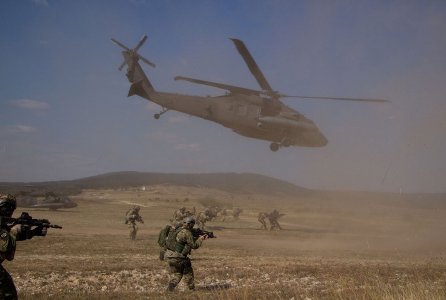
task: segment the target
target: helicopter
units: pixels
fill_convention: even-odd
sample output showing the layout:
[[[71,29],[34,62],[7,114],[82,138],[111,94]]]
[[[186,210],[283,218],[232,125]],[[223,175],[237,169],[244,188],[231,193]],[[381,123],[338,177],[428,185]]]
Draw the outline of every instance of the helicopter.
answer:
[[[137,95],[161,106],[161,111],[153,116],[157,119],[170,110],[178,111],[207,120],[215,122],[233,130],[237,134],[247,137],[269,141],[271,151],[276,152],[279,148],[292,146],[307,147],[323,147],[329,142],[313,121],[283,103],[280,98],[294,98],[357,101],[380,103],[389,101],[384,99],[376,99],[333,97],[295,96],[286,95],[273,90],[244,43],[241,39],[230,38],[250,71],[262,90],[253,89],[180,76],[176,76],[174,79],[213,87],[226,90],[226,94],[218,96],[196,96],[163,92],[156,91],[141,67],[139,60],[154,68],[155,64],[140,55],[138,51],[148,38],[145,34],[134,48],[129,48],[113,38],[111,39],[113,43],[124,49],[122,53],[124,60],[118,69],[122,70],[127,64],[127,71],[126,75],[131,85],[127,97]]]

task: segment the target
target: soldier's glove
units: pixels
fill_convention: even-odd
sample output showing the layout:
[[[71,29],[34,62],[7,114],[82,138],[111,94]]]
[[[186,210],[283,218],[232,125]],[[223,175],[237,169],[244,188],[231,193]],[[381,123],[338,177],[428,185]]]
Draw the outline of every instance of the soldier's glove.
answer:
[[[30,233],[29,232],[29,226],[24,225],[20,224],[16,224],[11,228],[10,233],[12,234],[16,237],[16,241],[22,241],[28,239],[27,237]]]
[[[19,224],[15,224],[11,230],[12,233],[16,235],[16,241],[21,241],[32,238],[30,227],[29,225]]]
[[[34,236],[46,236],[47,232],[47,228],[42,226],[37,226],[37,227],[31,230],[32,237],[31,235],[30,239],[31,238]]]

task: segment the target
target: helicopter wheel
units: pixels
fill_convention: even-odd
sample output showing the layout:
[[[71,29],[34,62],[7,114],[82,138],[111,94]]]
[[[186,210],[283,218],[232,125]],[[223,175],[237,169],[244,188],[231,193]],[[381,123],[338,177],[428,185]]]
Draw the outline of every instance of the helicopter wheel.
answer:
[[[160,114],[154,114],[154,118],[157,119],[161,118],[160,117]]]
[[[274,152],[278,151],[280,146],[278,143],[273,142],[273,143],[270,144],[270,150]]]

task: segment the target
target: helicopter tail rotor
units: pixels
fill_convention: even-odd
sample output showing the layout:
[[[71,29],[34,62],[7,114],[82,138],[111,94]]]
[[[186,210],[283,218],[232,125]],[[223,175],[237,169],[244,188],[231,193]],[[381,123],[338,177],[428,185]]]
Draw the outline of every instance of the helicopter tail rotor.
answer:
[[[139,59],[148,65],[155,68],[155,64],[150,61],[142,56],[138,54],[138,50],[140,49],[147,39],[147,35],[144,35],[135,47],[132,49],[129,48],[113,38],[111,38],[111,41],[118,46],[124,49],[123,53],[124,52],[137,59]],[[121,72],[122,68],[128,63],[125,60],[118,68]]]

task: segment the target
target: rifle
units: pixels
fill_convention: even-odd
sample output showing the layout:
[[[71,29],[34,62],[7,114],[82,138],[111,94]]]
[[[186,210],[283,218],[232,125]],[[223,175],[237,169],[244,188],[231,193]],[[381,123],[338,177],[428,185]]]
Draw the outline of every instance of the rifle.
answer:
[[[33,236],[46,236],[48,228],[53,228],[62,229],[62,227],[58,225],[52,224],[46,219],[35,219],[30,216],[27,212],[22,212],[19,218],[5,217],[0,217],[0,227],[6,227],[10,228],[18,224],[22,225],[22,233],[23,237],[17,240],[25,239],[29,239]],[[34,229],[30,228],[34,227]]]
[[[199,228],[195,228],[192,230],[192,234],[195,239],[199,237],[204,235],[207,238],[216,238],[216,237],[213,232],[203,230]]]

